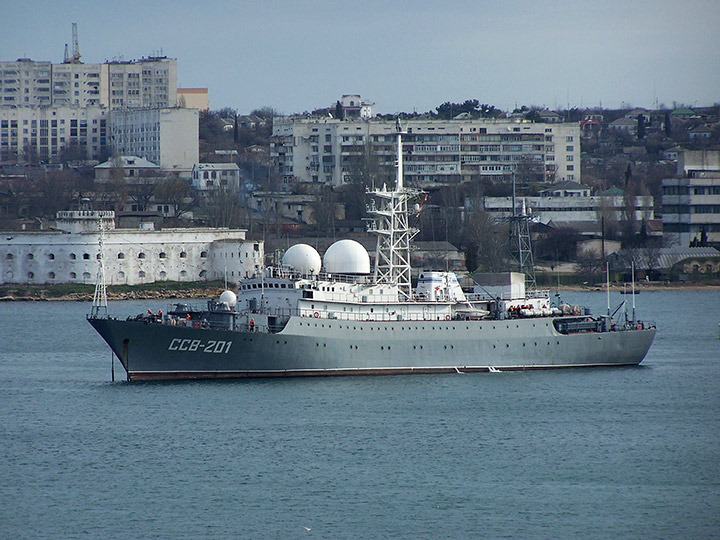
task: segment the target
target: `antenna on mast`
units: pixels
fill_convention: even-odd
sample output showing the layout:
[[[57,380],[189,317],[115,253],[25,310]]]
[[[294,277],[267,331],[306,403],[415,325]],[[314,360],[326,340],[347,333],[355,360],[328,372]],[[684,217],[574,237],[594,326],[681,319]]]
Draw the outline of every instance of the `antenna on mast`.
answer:
[[[104,256],[104,225],[101,214],[99,218],[99,228],[100,232],[99,241],[98,268],[92,308],[90,318],[108,318],[107,294],[105,277]]]
[[[412,300],[410,254],[410,240],[419,232],[408,224],[408,200],[420,194],[418,190],[405,188],[403,180],[402,131],[399,118],[396,123],[397,138],[396,186],[388,190],[385,185],[380,188],[368,192],[375,197],[368,209],[368,213],[373,216],[367,232],[377,235],[376,259],[373,279],[374,283],[396,284],[402,300]]]

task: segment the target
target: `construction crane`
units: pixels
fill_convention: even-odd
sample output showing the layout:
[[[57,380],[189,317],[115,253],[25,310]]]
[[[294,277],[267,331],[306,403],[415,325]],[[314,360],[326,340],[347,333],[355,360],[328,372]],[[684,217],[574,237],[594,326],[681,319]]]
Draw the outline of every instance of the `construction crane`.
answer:
[[[79,50],[78,38],[77,29],[77,23],[72,23],[73,52],[72,56],[69,55],[68,44],[65,44],[64,59],[64,63],[70,63],[74,64],[81,63],[80,60],[81,56]]]

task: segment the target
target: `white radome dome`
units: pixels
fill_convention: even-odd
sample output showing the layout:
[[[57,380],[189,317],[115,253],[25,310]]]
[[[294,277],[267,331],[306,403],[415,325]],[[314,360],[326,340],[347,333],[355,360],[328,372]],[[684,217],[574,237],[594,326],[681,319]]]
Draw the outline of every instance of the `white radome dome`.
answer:
[[[322,266],[322,262],[319,254],[312,246],[305,244],[297,244],[290,247],[284,254],[282,258],[282,265],[287,266],[302,274],[316,274],[320,272]]]
[[[352,274],[370,274],[370,258],[364,247],[356,241],[348,239],[344,239],[336,242],[331,245],[324,254],[323,261],[325,271],[329,273]]]
[[[229,290],[227,290],[220,294],[219,301],[221,303],[227,303],[228,307],[232,309],[236,306],[237,302],[237,297],[235,293]]]

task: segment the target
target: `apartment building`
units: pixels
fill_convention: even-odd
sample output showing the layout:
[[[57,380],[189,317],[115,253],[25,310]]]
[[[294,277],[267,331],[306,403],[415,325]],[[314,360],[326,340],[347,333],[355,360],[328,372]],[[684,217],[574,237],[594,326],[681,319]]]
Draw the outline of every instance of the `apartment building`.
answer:
[[[600,218],[605,217],[617,221],[622,221],[625,210],[625,204],[624,197],[615,195],[577,196],[562,196],[552,195],[548,196],[516,197],[516,213],[520,213],[523,205],[537,223],[552,224],[559,226],[578,226],[583,223],[594,223],[599,227]],[[483,197],[480,202],[483,209],[500,218],[506,218],[512,216],[512,197]],[[634,217],[638,222],[654,220],[654,198],[648,195],[635,197]],[[472,201],[466,201],[466,207],[473,207]]]
[[[720,150],[711,151],[705,150],[693,151],[685,150],[678,153],[677,173],[675,177],[662,180],[663,230],[665,236],[674,238],[679,246],[686,247],[701,240],[704,232],[708,243],[720,244]]]
[[[97,158],[109,143],[108,138],[108,110],[102,107],[88,107],[84,108],[64,106],[52,107],[0,107],[0,162],[27,159],[28,155],[34,153],[41,161],[53,161],[64,147],[73,141],[85,150],[87,160]]]
[[[112,148],[120,155],[138,156],[158,165],[165,170],[183,173],[189,178],[193,166],[199,162],[199,113],[198,109],[131,109],[110,111],[110,136]]]
[[[496,180],[510,179],[521,163],[531,163],[546,178],[580,182],[580,124],[537,123],[503,120],[469,119],[464,120],[411,120],[404,122],[403,151],[405,178],[418,184],[461,182],[485,178]],[[395,163],[395,122],[376,119],[347,121],[331,118],[299,117],[274,118],[271,154],[277,172],[283,176],[285,182],[316,182],[337,185],[348,182],[364,156],[371,155],[379,168],[389,174]]]
[[[149,57],[138,60],[105,62],[101,64],[67,63],[55,64],[45,61],[34,61],[30,59],[19,59],[13,62],[0,62],[0,107],[57,106],[74,106],[85,107],[102,106],[112,109],[176,107],[177,102],[177,60],[165,57]]]

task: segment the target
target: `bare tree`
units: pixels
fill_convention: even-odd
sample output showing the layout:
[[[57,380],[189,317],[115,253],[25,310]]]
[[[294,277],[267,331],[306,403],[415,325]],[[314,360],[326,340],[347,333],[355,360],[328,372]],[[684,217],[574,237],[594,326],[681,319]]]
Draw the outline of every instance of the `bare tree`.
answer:
[[[189,183],[185,180],[179,178],[175,175],[168,175],[155,184],[154,198],[159,202],[168,203],[173,209],[173,217],[178,220],[182,215],[187,213],[197,204],[197,200]]]
[[[466,266],[469,271],[481,270],[491,272],[504,271],[507,267],[507,223],[497,222],[486,210],[475,210],[467,214],[463,230],[463,234],[466,257]]]
[[[239,227],[243,224],[244,213],[240,197],[238,193],[232,191],[225,186],[219,186],[210,192],[207,197],[208,225],[215,227]]]
[[[576,261],[578,271],[589,280],[595,283],[605,270],[605,261],[599,252],[591,249],[592,250],[587,250],[578,255]]]

